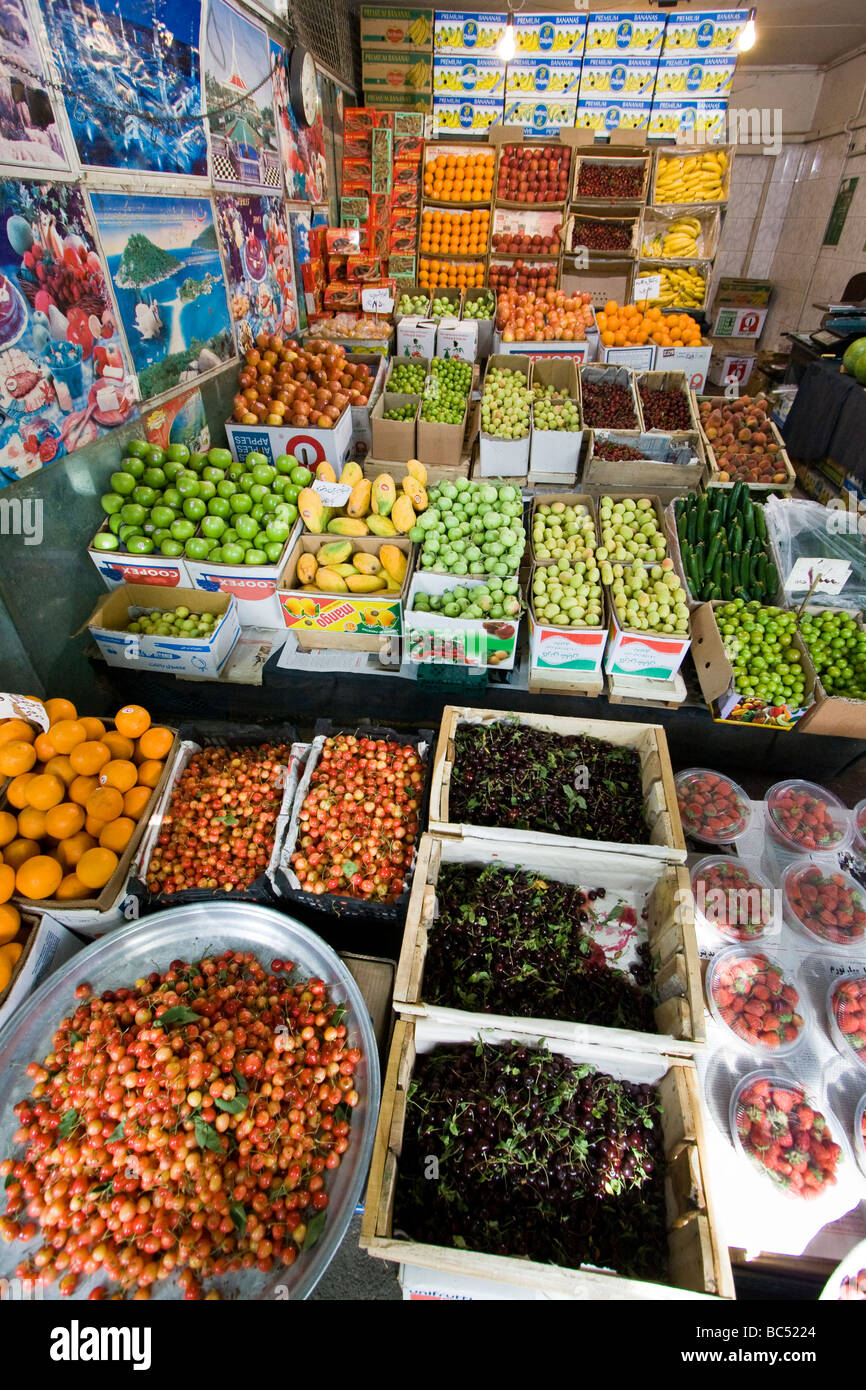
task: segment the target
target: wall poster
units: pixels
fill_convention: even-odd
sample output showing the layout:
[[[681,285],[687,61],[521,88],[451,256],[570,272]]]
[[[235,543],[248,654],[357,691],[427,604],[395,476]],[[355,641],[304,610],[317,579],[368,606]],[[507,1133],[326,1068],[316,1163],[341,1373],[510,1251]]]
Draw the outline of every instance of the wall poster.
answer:
[[[234,321],[238,348],[242,354],[254,345],[256,337],[262,332],[287,336],[295,334],[299,326],[292,262],[291,241],[282,200],[259,195],[236,193],[222,195],[217,198],[217,222],[227,273],[231,314]]]
[[[47,89],[42,58],[24,0],[4,0],[0,13],[0,163],[25,167],[68,171],[69,165],[57,123],[52,99]]]
[[[288,61],[288,51],[272,39],[270,43],[271,62],[274,72],[275,109],[281,144],[287,200],[303,202],[323,202],[327,197],[327,168],[321,99],[321,79],[319,84],[320,100],[316,120],[311,127],[299,127],[288,98],[286,65]]]
[[[209,118],[214,183],[242,184],[281,191],[282,183],[275,116],[269,45],[265,29],[222,0],[209,0],[204,30],[203,45],[207,111],[221,113]]]

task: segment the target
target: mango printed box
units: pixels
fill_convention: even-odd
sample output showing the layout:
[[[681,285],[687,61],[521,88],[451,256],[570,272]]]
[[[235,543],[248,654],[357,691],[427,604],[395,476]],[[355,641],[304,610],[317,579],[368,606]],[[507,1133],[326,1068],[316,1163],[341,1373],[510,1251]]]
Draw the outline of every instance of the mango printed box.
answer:
[[[661,59],[656,76],[655,97],[656,101],[671,100],[684,97],[709,98],[726,96],[730,93],[736,66],[736,57],[720,57],[698,58],[678,57]]]
[[[581,71],[580,86],[580,97],[590,99],[596,96],[629,99],[646,99],[651,101],[656,77],[657,66],[655,58],[636,59],[602,58],[586,58]]]
[[[577,14],[519,14],[514,17],[516,52],[518,60],[536,55],[551,58],[561,55],[579,59],[583,53],[586,35],[587,17]]]
[[[505,64],[492,57],[457,57],[437,55],[434,60],[433,75],[433,90],[435,95],[468,95],[491,96],[504,91],[506,71]]]
[[[506,13],[494,13],[444,12],[436,11],[434,22],[434,52],[438,54],[486,54],[494,56],[503,35],[507,20]]]
[[[565,58],[553,58],[542,60],[520,60],[508,63],[505,88],[507,96],[577,96],[581,78],[581,64],[579,59]]]
[[[649,12],[624,13],[620,12],[592,13],[588,18],[585,46],[585,55],[590,56],[607,52],[612,56],[619,54],[660,54],[665,30],[665,19],[657,13]]]
[[[475,98],[468,100],[434,97],[433,110],[433,122],[434,136],[445,136],[456,133],[482,135],[503,121],[503,98]]]
[[[723,54],[737,55],[739,37],[748,21],[751,12],[748,8],[728,11],[682,11],[668,16],[665,34],[664,56],[686,53],[698,55]]]
[[[578,103],[575,124],[577,128],[603,132],[611,132],[617,130],[648,130],[650,123],[651,103],[644,101],[616,101],[602,98],[588,99],[581,98]]]

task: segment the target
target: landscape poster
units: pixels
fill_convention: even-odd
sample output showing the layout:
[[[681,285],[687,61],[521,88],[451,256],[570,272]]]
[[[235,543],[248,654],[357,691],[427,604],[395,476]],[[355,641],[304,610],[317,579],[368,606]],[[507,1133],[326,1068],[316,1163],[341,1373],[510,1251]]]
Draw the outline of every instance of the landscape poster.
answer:
[[[113,0],[110,8],[96,0],[41,0],[49,42],[57,60],[66,92],[65,100],[68,117],[81,162],[88,167],[134,170],[192,176],[207,175],[207,144],[203,121],[195,118],[203,109],[199,51],[201,16],[201,0]]]
[[[137,414],[133,389],[103,269],[82,193],[71,184],[4,179],[0,181],[0,487],[13,482],[85,445]]]
[[[291,201],[321,203],[327,199],[327,168],[321,102],[313,126],[299,127],[288,98],[287,73],[288,51],[272,39],[270,45],[276,117],[280,137],[287,198]]]
[[[100,193],[91,193],[97,227],[113,284],[121,320],[143,399],[148,400],[196,379],[235,355],[230,318],[210,199]]]
[[[217,184],[238,184],[281,192],[282,182],[275,116],[268,37],[265,29],[222,0],[209,0],[202,42],[206,106],[209,116],[213,181]]]
[[[299,327],[292,260],[291,239],[281,199],[255,194],[222,194],[217,200],[217,223],[227,273],[231,314],[234,322],[239,352],[243,353],[253,346],[259,333],[293,336]]]
[[[68,164],[50,95],[46,87],[42,60],[24,0],[0,0],[0,163],[52,170],[68,170]]]

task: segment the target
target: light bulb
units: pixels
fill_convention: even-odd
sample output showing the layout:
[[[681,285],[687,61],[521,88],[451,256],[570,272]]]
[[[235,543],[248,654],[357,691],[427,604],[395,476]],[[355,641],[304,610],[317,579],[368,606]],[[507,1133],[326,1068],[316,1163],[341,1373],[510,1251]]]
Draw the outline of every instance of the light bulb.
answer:
[[[504,62],[510,62],[514,57],[516,50],[516,44],[513,24],[508,23],[505,28],[501,39],[497,48],[497,53],[500,59]]]
[[[740,35],[738,41],[738,47],[740,51],[749,51],[755,44],[757,36],[754,16],[754,12],[749,18],[746,25]]]

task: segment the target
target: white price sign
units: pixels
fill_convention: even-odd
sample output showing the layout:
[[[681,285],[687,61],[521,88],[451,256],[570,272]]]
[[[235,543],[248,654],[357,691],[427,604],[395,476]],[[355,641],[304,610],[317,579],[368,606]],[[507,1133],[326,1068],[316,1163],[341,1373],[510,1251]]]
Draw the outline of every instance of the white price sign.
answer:
[[[313,490],[321,497],[323,505],[336,508],[342,507],[347,503],[352,491],[351,485],[336,483],[320,480],[316,480],[313,484]]]
[[[654,300],[659,297],[661,290],[661,276],[657,274],[650,274],[637,277],[634,282],[632,300]]]
[[[370,288],[362,288],[361,295],[361,303],[363,311],[367,313],[392,313],[394,306],[394,299],[390,290],[386,287],[372,287]]]
[[[48,730],[50,722],[44,706],[41,702],[35,699],[14,694],[2,693],[0,697],[0,718],[18,718],[37,725],[44,731]]]
[[[785,587],[790,592],[809,591],[817,575],[819,577],[814,589],[815,593],[837,594],[841,592],[851,573],[851,566],[849,562],[837,558],[815,557],[800,557],[795,563],[786,580]]]

